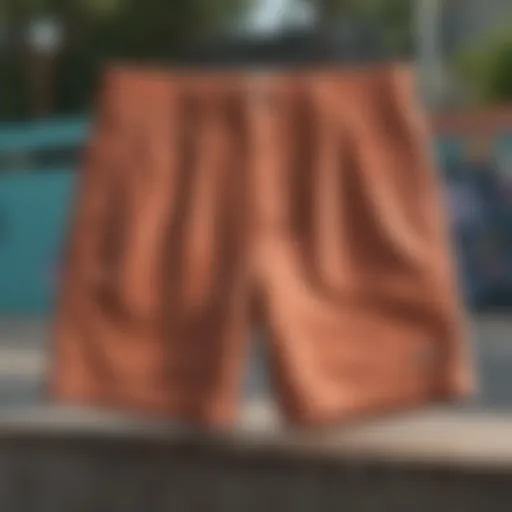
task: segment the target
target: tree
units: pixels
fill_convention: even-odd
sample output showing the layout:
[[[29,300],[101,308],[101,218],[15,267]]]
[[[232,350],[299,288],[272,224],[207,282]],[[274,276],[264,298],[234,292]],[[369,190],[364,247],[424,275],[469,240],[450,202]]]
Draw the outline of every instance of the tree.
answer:
[[[489,104],[512,101],[512,34],[509,29],[510,21],[483,40],[456,56],[455,63],[459,78],[468,85],[474,101],[478,103]]]
[[[146,51],[150,55],[161,53],[168,54],[176,44],[182,44],[223,29],[231,21],[246,10],[254,0],[148,0],[138,0],[10,0],[0,11],[0,20],[6,19],[13,23],[23,23],[38,17],[51,15],[58,18],[68,31],[71,38],[76,29],[92,38],[88,43],[103,46],[103,49],[114,53],[120,52],[129,57],[143,55]]]
[[[33,20],[47,15],[58,19],[64,29],[64,42],[55,62],[57,77],[57,109],[68,111],[80,110],[86,107],[93,92],[97,75],[104,62],[114,59],[142,60],[171,59],[177,55],[183,47],[211,34],[224,30],[229,24],[248,8],[253,0],[2,0],[0,12],[0,23],[4,22],[10,26],[12,44],[8,58],[9,66],[2,64],[2,71],[11,67],[13,77],[21,74],[29,84],[34,81],[30,74],[33,60],[24,40],[27,24]],[[18,86],[9,85],[8,97],[18,98]],[[9,112],[9,116],[21,115],[27,111],[26,106]],[[7,81],[3,75],[0,80],[8,84],[17,83],[14,79]],[[17,100],[11,103],[19,105]]]
[[[248,8],[252,0],[143,0],[117,0],[117,6],[98,23],[96,33],[97,41],[107,52],[116,57],[141,58],[166,58],[175,54],[184,46],[212,34],[223,30],[235,19]]]
[[[313,6],[317,13],[319,29],[334,23],[342,17],[358,22],[373,26],[380,33],[383,44],[392,52],[401,54],[410,52],[414,42],[412,16],[415,0],[297,0]]]

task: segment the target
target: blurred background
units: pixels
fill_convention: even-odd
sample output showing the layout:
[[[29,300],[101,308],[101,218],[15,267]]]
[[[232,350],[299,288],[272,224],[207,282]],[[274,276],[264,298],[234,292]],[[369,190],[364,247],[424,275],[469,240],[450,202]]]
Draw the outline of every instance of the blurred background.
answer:
[[[116,60],[186,65],[282,63],[326,60],[342,64],[362,62],[374,58],[408,59],[419,74],[422,95],[434,128],[434,141],[439,160],[464,295],[471,317],[483,388],[473,407],[512,408],[512,281],[512,1],[503,0],[146,0],[5,0],[0,3],[0,406],[32,403],[39,400],[46,361],[47,328],[58,283],[62,237],[66,230],[81,153],[88,132],[98,80],[104,68]],[[248,381],[249,394],[265,390],[264,364],[256,357]]]

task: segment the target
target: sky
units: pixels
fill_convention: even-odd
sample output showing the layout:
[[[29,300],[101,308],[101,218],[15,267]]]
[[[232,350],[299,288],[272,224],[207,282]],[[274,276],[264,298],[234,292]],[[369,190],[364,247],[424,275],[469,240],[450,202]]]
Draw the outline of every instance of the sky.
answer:
[[[290,21],[295,21],[299,22],[307,21],[310,16],[310,12],[305,8],[300,7],[297,0],[257,0],[257,5],[250,17],[249,25],[251,29],[257,32],[270,32],[278,30],[284,24]]]
[[[259,4],[256,8],[254,13],[251,17],[251,23],[255,29],[268,30],[272,30],[278,28],[283,21],[287,11],[289,8],[289,0],[259,0]]]

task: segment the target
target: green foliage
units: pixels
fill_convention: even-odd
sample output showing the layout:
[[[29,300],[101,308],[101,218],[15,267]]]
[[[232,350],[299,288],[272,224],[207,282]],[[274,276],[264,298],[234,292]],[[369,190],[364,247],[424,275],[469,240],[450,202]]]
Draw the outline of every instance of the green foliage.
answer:
[[[411,49],[414,41],[412,17],[415,0],[298,0],[312,5],[317,11],[322,19],[334,19],[339,16],[345,16],[356,21],[360,21],[372,25],[381,35],[384,43],[390,51],[398,53],[408,53]]]
[[[512,101],[512,33],[509,29],[510,25],[508,22],[503,28],[495,32],[474,46],[460,53],[455,60],[455,66],[460,77],[468,84],[475,94],[475,99],[478,103],[489,104]]]
[[[58,61],[55,74],[54,87],[58,113],[69,114],[86,111],[90,106],[91,100],[97,85],[98,80],[101,69],[101,63],[100,56],[86,46],[80,45],[70,46],[64,53],[62,53]]]
[[[142,61],[172,59],[185,46],[222,29],[250,6],[254,0],[0,0],[0,22],[7,21],[19,36],[25,28],[28,21],[47,14],[63,22],[67,36],[66,45],[57,60],[56,100],[58,112],[73,112],[87,108],[94,92],[97,76],[105,62],[114,59],[138,60]],[[0,119],[20,116],[27,110],[26,83],[26,73],[22,47],[14,48],[9,63],[0,61]]]
[[[22,119],[28,115],[28,99],[27,82],[21,68],[15,60],[11,58],[0,58],[0,120],[11,120]]]
[[[163,58],[171,56],[185,44],[195,41],[221,29],[244,9],[248,6],[249,0],[146,0],[142,3],[138,0],[120,0],[117,8],[97,26],[96,36],[98,45],[110,56],[134,58]]]
[[[28,19],[43,15],[55,15],[61,17],[65,17],[72,13],[79,13],[98,16],[110,14],[118,8],[123,0],[3,0],[0,6],[0,18],[10,18],[14,17]]]

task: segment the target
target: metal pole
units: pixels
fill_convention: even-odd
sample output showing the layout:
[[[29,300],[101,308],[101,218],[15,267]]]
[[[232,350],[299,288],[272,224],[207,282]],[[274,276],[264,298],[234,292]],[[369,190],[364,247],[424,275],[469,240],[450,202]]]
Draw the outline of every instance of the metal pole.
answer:
[[[434,108],[439,104],[442,84],[442,53],[440,32],[442,9],[442,0],[416,0],[416,7],[415,11],[416,17],[417,51],[417,61],[420,78],[420,82],[426,103],[430,108]]]

